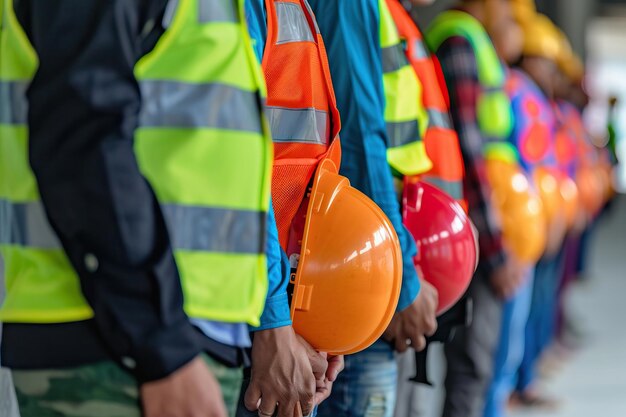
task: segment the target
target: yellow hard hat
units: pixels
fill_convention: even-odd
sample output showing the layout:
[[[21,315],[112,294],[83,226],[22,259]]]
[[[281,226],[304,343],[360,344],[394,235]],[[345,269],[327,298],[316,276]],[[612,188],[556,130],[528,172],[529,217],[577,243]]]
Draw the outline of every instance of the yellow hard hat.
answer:
[[[581,82],[584,77],[584,65],[580,57],[576,54],[572,54],[570,58],[569,64],[565,67],[564,72],[567,77],[573,82],[576,83]]]
[[[511,0],[510,2],[515,20],[522,25],[529,21],[533,19],[537,13],[535,2],[534,0]]]
[[[546,16],[542,14],[537,14],[525,21],[520,22],[523,30],[524,36],[523,54],[530,56],[540,56],[557,62],[561,53],[561,36],[557,28],[551,20]]]
[[[568,65],[571,60],[573,55],[573,51],[570,43],[566,35],[560,30],[559,36],[561,45],[560,46],[560,51],[559,55],[557,59],[557,63],[558,67],[561,72],[566,73]]]
[[[584,65],[580,57],[575,54],[567,37],[563,32],[559,30],[560,46],[560,52],[557,61],[558,69],[564,74],[573,82],[580,82],[584,75]]]
[[[546,244],[546,214],[541,200],[530,184],[530,180],[523,172],[517,161],[517,152],[509,143],[491,144],[487,147],[485,154],[487,177],[492,193],[492,202],[500,217],[502,224],[503,241],[517,259],[523,262],[534,263],[539,259],[545,250]]]

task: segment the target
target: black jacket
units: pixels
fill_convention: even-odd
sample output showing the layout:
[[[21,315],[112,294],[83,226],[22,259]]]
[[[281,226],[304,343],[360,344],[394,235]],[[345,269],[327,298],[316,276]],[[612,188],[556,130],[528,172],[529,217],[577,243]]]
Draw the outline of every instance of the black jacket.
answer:
[[[29,156],[47,215],[80,279],[83,294],[94,311],[95,319],[84,322],[52,325],[5,324],[2,351],[3,365],[15,368],[46,368],[78,365],[108,358],[118,361],[134,373],[140,382],[165,377],[205,350],[229,365],[238,365],[243,359],[242,353],[204,337],[191,325],[182,308],[183,298],[179,276],[163,217],[150,185],[140,173],[133,149],[133,137],[141,104],[140,90],[133,74],[135,62],[153,48],[163,32],[162,22],[167,0],[14,0],[16,13],[39,58],[39,68],[28,91]]]

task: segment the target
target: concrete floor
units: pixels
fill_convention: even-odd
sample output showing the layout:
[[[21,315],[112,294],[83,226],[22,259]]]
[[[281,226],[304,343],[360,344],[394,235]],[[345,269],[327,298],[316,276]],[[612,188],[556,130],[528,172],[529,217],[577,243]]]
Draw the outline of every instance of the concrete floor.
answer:
[[[610,215],[603,219],[593,237],[590,255],[589,280],[574,287],[569,294],[568,309],[587,336],[584,346],[566,361],[561,369],[552,376],[541,381],[539,386],[551,397],[559,400],[559,408],[554,411],[512,411],[509,417],[626,417],[626,196],[621,196]],[[429,357],[429,373],[435,388],[421,387],[417,388],[412,384],[402,384],[396,417],[439,417],[443,395],[442,389],[445,366],[440,346],[435,346]],[[403,380],[413,375],[412,357],[402,357],[400,370]]]
[[[569,305],[574,317],[578,319],[588,338],[586,344],[554,378],[542,381],[542,385],[549,394],[562,400],[561,406],[557,412],[523,412],[511,413],[513,417],[626,417],[626,197],[621,197],[613,211],[599,226],[592,244],[590,272],[590,280],[572,289]]]

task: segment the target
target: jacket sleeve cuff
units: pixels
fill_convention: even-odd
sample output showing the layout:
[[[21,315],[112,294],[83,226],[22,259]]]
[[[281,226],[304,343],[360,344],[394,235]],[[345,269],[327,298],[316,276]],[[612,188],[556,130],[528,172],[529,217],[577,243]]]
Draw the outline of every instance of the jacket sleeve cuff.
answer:
[[[410,306],[416,298],[419,293],[421,284],[414,266],[412,262],[406,262],[405,260],[403,267],[404,267],[401,290],[396,311],[402,311]]]
[[[198,333],[188,320],[183,323],[175,323],[150,337],[143,345],[137,347],[130,355],[119,358],[122,366],[135,375],[139,384],[165,378],[188,363],[201,353],[201,349],[198,343]]]
[[[288,302],[288,296],[286,292],[284,292],[267,298],[264,310],[260,320],[260,327],[250,327],[250,331],[258,331],[282,327],[291,325],[290,310]]]

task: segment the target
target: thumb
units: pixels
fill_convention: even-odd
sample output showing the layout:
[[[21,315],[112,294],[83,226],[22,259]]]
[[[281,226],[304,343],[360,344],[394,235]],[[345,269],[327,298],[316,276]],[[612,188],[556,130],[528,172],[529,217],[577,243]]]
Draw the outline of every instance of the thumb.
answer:
[[[245,408],[251,411],[256,411],[259,406],[261,395],[261,391],[257,383],[253,380],[251,380],[250,384],[245,392],[244,401]]]
[[[334,382],[337,378],[338,374],[344,369],[345,365],[344,358],[341,354],[337,356],[333,356],[328,359],[328,368],[326,374],[327,379],[331,382]]]
[[[309,356],[309,360],[312,371],[314,375],[317,380],[324,379],[328,366],[328,360],[322,355],[317,353]]]

